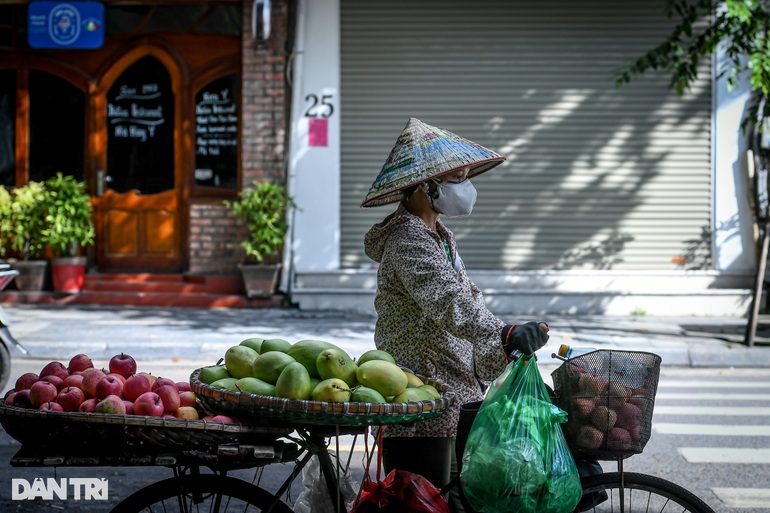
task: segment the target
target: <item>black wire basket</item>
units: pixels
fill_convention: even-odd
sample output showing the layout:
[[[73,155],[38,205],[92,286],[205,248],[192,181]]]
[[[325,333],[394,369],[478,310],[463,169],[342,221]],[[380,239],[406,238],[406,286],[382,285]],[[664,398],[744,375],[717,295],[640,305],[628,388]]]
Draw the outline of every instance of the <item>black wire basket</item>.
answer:
[[[598,350],[567,360],[552,373],[555,395],[555,404],[568,413],[568,422],[562,425],[566,440],[574,456],[578,458],[609,460],[628,457],[642,452],[651,435],[652,418],[660,371],[661,357],[655,354],[647,352],[612,350]]]

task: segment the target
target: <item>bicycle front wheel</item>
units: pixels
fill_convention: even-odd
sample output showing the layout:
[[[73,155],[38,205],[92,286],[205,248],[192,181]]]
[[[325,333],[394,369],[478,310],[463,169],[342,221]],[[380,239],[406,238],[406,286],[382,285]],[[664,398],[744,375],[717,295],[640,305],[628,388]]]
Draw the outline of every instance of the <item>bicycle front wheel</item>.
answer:
[[[180,513],[204,511],[214,513],[225,513],[229,512],[250,513],[268,512],[273,513],[292,513],[291,509],[283,502],[277,501],[271,509],[267,510],[275,500],[275,496],[262,488],[245,481],[231,477],[212,474],[202,474],[200,475],[185,475],[166,479],[147,486],[129,496],[112,509],[110,513],[137,513],[158,511]]]
[[[714,513],[711,507],[692,493],[676,484],[658,477],[644,474],[623,472],[624,485],[621,489],[621,477],[619,472],[613,472],[588,477],[582,480],[583,492],[583,497],[593,493],[604,491],[608,494],[607,500],[586,511],[592,511],[602,513],[637,513],[653,511],[663,513],[671,512],[686,513]]]

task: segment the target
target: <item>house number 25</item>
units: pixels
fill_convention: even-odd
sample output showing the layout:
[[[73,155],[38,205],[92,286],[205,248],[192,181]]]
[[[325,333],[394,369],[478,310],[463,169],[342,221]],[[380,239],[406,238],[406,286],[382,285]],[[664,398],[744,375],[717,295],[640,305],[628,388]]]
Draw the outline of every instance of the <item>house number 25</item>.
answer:
[[[305,117],[314,118],[328,118],[334,113],[334,108],[331,102],[333,95],[325,95],[319,96],[315,94],[307,94],[304,100],[310,104],[305,112]]]

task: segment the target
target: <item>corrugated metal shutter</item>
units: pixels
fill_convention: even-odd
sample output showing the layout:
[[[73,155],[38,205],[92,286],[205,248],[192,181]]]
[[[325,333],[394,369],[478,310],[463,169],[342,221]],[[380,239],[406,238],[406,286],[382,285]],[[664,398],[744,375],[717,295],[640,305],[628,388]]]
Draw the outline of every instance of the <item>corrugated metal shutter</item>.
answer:
[[[502,166],[473,180],[480,196],[471,217],[447,222],[459,239],[462,258],[472,269],[577,269],[654,270],[672,269],[672,258],[687,256],[689,269],[710,267],[710,234],[711,169],[710,158],[711,90],[708,62],[700,84],[682,99],[667,88],[668,75],[650,74],[618,89],[614,83],[614,70],[663,41],[672,27],[657,3],[648,0],[596,1],[553,0],[469,1],[445,0],[341,0],[342,46],[341,124],[342,128],[342,221],[341,248],[343,268],[370,265],[362,246],[365,232],[394,209],[390,206],[362,210],[359,206],[409,117],[447,129],[499,152],[509,158]]]

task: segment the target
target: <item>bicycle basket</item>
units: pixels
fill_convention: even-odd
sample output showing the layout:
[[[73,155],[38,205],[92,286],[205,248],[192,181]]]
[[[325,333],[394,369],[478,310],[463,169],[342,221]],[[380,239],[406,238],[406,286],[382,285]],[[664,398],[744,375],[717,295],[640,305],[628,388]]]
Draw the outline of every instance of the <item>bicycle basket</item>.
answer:
[[[614,460],[641,453],[650,437],[654,403],[659,378],[661,359],[658,355],[646,352],[611,350],[597,350],[566,361],[552,373],[556,398],[554,403],[568,413],[568,422],[561,425],[568,444],[575,458],[606,459]]]

